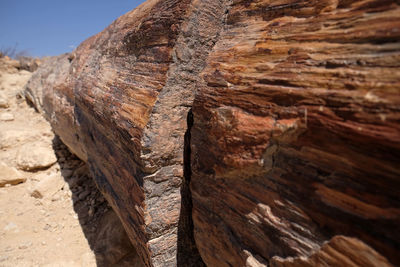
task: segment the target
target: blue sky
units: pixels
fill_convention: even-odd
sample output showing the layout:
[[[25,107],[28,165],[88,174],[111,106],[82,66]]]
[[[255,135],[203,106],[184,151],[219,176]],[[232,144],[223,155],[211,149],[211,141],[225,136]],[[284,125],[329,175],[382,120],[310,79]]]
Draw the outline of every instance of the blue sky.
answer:
[[[0,49],[17,46],[18,51],[26,50],[32,56],[50,56],[72,51],[78,45],[87,38],[99,32],[120,16],[140,5],[144,0],[47,0],[0,0]]]

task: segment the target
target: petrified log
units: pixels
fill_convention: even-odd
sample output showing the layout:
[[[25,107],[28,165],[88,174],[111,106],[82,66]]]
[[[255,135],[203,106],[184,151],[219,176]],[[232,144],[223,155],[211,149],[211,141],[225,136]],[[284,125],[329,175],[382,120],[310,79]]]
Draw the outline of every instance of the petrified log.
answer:
[[[85,41],[71,55],[64,55],[44,63],[26,87],[27,97],[39,109],[43,109],[54,130],[73,152],[88,163],[98,186],[120,218],[142,261],[145,266],[172,266],[178,263],[182,266],[203,265],[191,234],[190,199],[186,182],[183,190],[186,197],[181,200],[180,192],[183,179],[183,147],[187,113],[192,104],[196,84],[208,54],[215,42],[221,28],[227,6],[224,0],[191,1],[187,0],[150,0],[118,19],[103,31]]]
[[[55,131],[74,153],[87,162],[98,186],[120,218],[144,266],[265,266],[387,266],[400,263],[400,234],[397,230],[400,223],[400,169],[398,165],[400,150],[400,10],[396,1],[327,1],[264,0],[256,1],[202,0],[150,0],[117,20],[102,32],[86,40],[72,53],[44,62],[26,87],[27,97],[39,110],[43,109]]]
[[[293,266],[391,266],[381,255],[395,265],[400,265],[400,75],[400,9],[397,1],[287,1],[234,1],[228,15],[227,24],[209,57],[204,74],[205,84],[199,88],[193,106],[194,123],[192,130],[192,173],[191,182],[195,239],[202,258],[208,266]]]

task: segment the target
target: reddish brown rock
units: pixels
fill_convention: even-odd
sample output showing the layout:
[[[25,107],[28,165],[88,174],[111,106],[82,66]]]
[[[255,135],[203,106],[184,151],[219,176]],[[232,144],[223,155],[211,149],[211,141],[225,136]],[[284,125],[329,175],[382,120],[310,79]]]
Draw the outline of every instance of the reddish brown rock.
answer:
[[[145,266],[199,266],[203,265],[194,243],[190,215],[190,196],[186,185],[183,199],[180,193],[183,177],[183,152],[187,113],[191,107],[200,72],[221,28],[227,6],[223,0],[192,1],[188,0],[151,0],[118,19],[102,32],[86,40],[71,55],[64,55],[43,64],[27,87],[27,98],[38,107],[42,106],[55,131],[72,151],[88,163],[98,186],[121,219],[130,238]]]
[[[192,168],[191,186],[193,201],[193,216],[196,243],[203,260],[209,266],[294,266],[379,266],[400,265],[400,164],[400,10],[397,1],[277,1],[233,1],[224,30],[210,55],[203,76],[206,84],[199,87],[193,106],[194,124],[191,132]],[[343,235],[343,239],[335,239],[336,235]]]
[[[203,74],[206,83],[198,91],[193,107],[194,121],[192,132],[192,176],[191,183],[196,244],[205,263],[209,266],[265,266],[268,262],[275,266],[381,266],[378,261],[367,264],[369,256],[375,257],[376,253],[357,249],[367,245],[394,264],[399,265],[400,231],[400,164],[400,9],[396,1],[289,1],[234,1],[228,15],[227,25],[209,57],[207,67]],[[327,241],[336,235],[342,235],[355,238],[356,246],[342,246],[335,241],[338,250],[332,253],[322,252],[316,256],[312,256]],[[311,257],[307,264],[300,259]],[[272,259],[280,256],[279,264]]]
[[[399,265],[400,181],[399,157],[400,153],[400,10],[396,1],[305,1],[283,0],[239,1],[217,0],[150,0],[117,20],[102,32],[86,40],[71,54],[44,61],[26,88],[27,98],[40,110],[44,110],[55,131],[74,153],[87,162],[98,186],[120,218],[140,259],[135,265],[154,266],[251,266],[383,266]],[[189,111],[194,100],[193,114]]]
[[[321,266],[332,267],[351,266],[355,267],[360,266],[388,267],[392,266],[385,258],[359,240],[358,239],[341,236],[335,236],[328,242],[321,247],[321,249],[315,252],[309,257],[300,257],[283,259],[279,257],[273,257],[270,262],[270,267],[306,267]]]

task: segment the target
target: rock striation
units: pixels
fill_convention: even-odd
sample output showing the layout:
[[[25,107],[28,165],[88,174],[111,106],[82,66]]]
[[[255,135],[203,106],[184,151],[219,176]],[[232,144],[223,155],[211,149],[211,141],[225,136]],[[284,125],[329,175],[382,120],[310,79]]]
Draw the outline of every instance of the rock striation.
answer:
[[[194,123],[192,130],[192,169],[191,186],[196,244],[205,263],[210,266],[388,266],[400,264],[399,250],[400,194],[400,60],[400,9],[397,1],[234,1],[229,11],[225,28],[210,55],[203,73],[204,85],[199,87],[193,106]],[[366,258],[381,254],[390,261],[378,261],[379,256],[368,264]],[[364,253],[368,245],[379,253]]]
[[[82,43],[74,52],[44,61],[25,88],[26,98],[40,111],[44,112],[54,130],[71,150],[87,163],[98,186],[119,217],[141,261],[133,264],[148,266],[378,266],[400,265],[398,253],[400,237],[396,230],[400,220],[400,169],[397,164],[400,154],[400,8],[396,1],[357,0],[351,1],[327,1],[264,0],[256,1],[204,0],[149,0],[134,10],[119,18],[103,31]]]
[[[144,266],[173,266],[179,263],[188,266],[202,265],[192,236],[184,234],[191,231],[190,208],[184,208],[191,203],[189,197],[181,198],[181,186],[184,179],[183,174],[184,135],[186,130],[186,118],[193,101],[194,93],[208,54],[214,44],[223,25],[226,1],[151,0],[118,19],[102,32],[86,40],[71,54],[66,54],[44,62],[27,85],[25,90],[26,98],[40,111],[45,113],[55,131],[72,152],[87,162],[98,186],[120,218]],[[186,212],[181,218],[181,206]],[[178,237],[178,222],[181,230]]]

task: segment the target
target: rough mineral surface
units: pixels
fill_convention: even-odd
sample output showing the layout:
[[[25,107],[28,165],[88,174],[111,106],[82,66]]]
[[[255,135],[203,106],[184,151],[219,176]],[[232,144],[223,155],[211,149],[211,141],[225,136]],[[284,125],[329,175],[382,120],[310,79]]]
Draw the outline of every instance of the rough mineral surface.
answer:
[[[193,107],[194,121],[192,132],[192,173],[191,183],[196,244],[205,263],[209,266],[276,266],[385,266],[389,264],[371,251],[368,246],[385,257],[394,265],[400,266],[400,233],[398,229],[400,217],[400,9],[396,1],[286,1],[234,1],[228,15],[226,26],[208,59],[208,65],[203,74],[206,83],[199,88]],[[337,235],[353,237],[342,242]],[[330,245],[322,246],[332,238]]]
[[[25,182],[26,181],[26,177],[17,170],[15,168],[7,166],[5,163],[1,162],[0,163],[0,187],[3,187],[8,184],[13,185],[14,185]]]
[[[26,97],[40,111],[44,111],[54,130],[75,154],[88,163],[98,185],[121,219],[144,265],[149,266],[172,266],[178,264],[185,266],[194,266],[202,264],[193,240],[192,229],[189,189],[188,184],[185,188],[186,195],[182,200],[180,192],[183,179],[183,147],[187,113],[191,107],[200,72],[221,28],[227,6],[224,1],[151,0],[118,19],[101,33],[86,40],[71,55],[62,55],[52,60],[45,61],[27,85],[25,92]]]
[[[264,266],[387,266],[400,263],[398,250],[400,246],[400,171],[398,164],[400,153],[400,10],[396,1],[351,0],[313,1],[276,0],[240,1],[216,0],[151,0],[121,17],[102,32],[86,40],[74,52],[43,63],[26,88],[26,96],[38,109],[45,112],[55,131],[74,153],[87,162],[98,186],[120,218],[140,258],[139,264],[150,266]]]
[[[21,147],[17,153],[16,162],[19,169],[29,171],[35,171],[35,170],[48,168],[58,161],[54,154],[49,149],[51,148],[51,144],[47,144],[44,142],[38,142],[31,144],[27,144]]]

